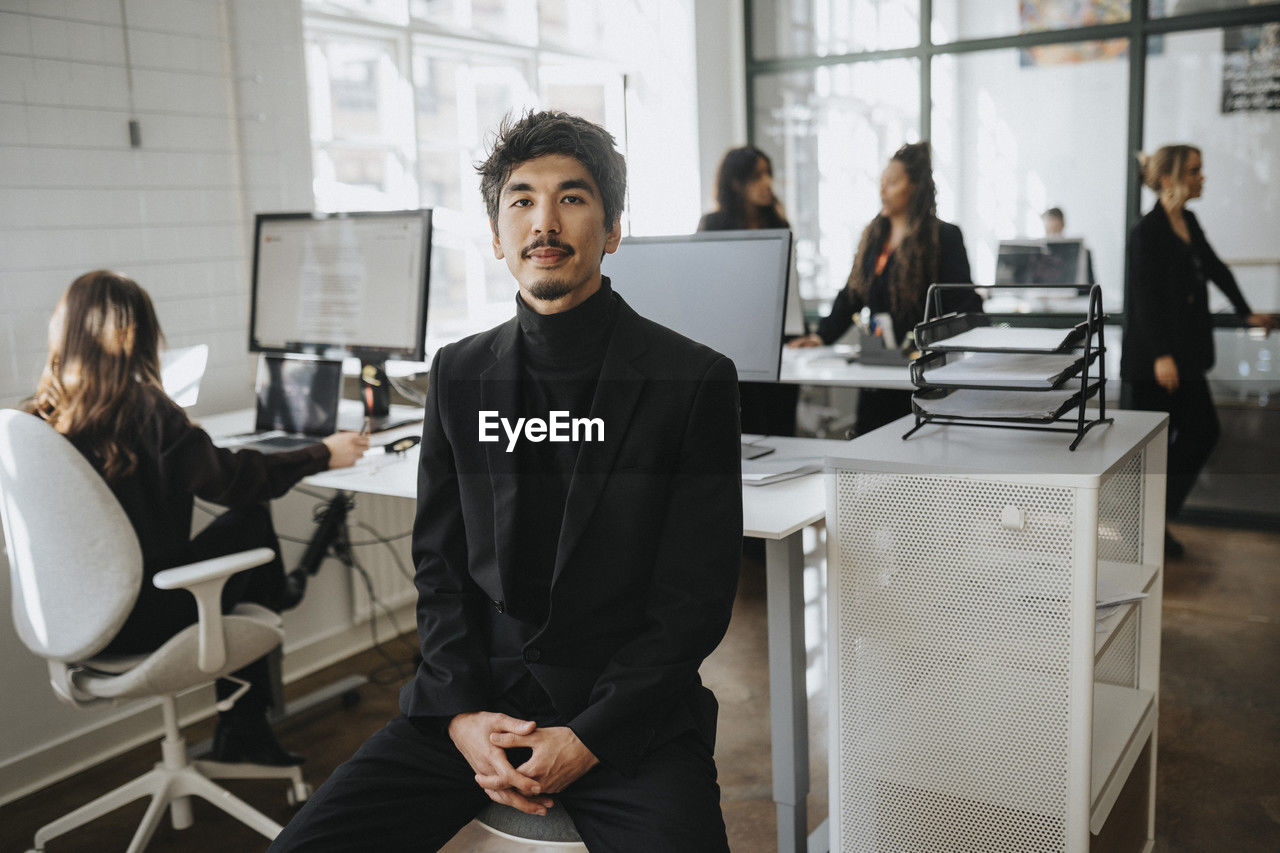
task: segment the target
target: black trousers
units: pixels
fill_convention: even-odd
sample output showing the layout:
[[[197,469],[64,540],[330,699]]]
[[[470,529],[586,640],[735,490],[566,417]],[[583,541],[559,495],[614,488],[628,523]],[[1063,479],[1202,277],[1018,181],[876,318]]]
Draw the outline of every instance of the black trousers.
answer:
[[[1170,415],[1167,471],[1166,516],[1174,519],[1182,508],[1220,435],[1220,426],[1207,381],[1202,374],[1181,375],[1178,390],[1171,394],[1154,381],[1132,382],[1132,404],[1135,409],[1164,412]]]
[[[421,853],[439,849],[491,801],[474,780],[474,772],[438,720],[413,720],[399,715],[373,736],[319,788],[268,849],[273,852],[344,853],[376,846],[377,850]],[[676,851],[691,853],[727,853],[728,848],[712,751],[698,734],[691,730],[648,752],[634,777],[627,777],[601,763],[554,797],[554,807],[567,809],[587,847],[594,853],[649,853]],[[528,759],[528,750],[507,750],[514,766]]]
[[[284,585],[284,575],[279,543],[267,505],[252,505],[230,509],[223,513],[191,540],[185,553],[169,567],[226,555],[258,547],[270,547],[277,555],[271,562],[238,573],[228,578],[222,594],[222,611],[227,614],[239,603],[255,603],[279,612]],[[159,590],[150,582],[157,568],[146,573],[139,598],[121,630],[106,648],[108,652],[129,654],[152,652],[177,633],[196,622],[198,618],[194,597],[185,590]],[[271,702],[271,686],[267,661],[264,656],[235,672],[234,676],[250,683],[250,688],[235,704],[229,714],[263,714]],[[218,700],[229,697],[240,685],[225,679],[218,679],[215,688]]]

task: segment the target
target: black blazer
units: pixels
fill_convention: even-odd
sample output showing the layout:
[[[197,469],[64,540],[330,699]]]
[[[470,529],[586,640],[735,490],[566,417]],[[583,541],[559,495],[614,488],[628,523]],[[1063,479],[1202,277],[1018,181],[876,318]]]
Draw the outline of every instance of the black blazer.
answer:
[[[1252,313],[1231,272],[1212,250],[1193,212],[1183,210],[1192,243],[1184,243],[1174,232],[1164,207],[1158,202],[1131,231],[1129,245],[1130,312],[1122,343],[1121,375],[1125,380],[1154,381],[1154,362],[1159,356],[1172,355],[1180,370],[1202,373],[1214,366],[1215,354],[1206,280],[1213,280],[1243,317]]]
[[[569,488],[554,569],[548,621],[533,632],[522,652],[527,666],[580,739],[601,760],[629,774],[647,749],[693,727],[713,746],[717,703],[697,677],[700,663],[721,641],[729,620],[739,571],[742,521],[736,370],[727,358],[639,316],[621,298],[590,415],[604,420],[604,441],[583,442]],[[508,417],[519,411],[518,324],[513,321],[441,349],[434,361],[426,404],[413,541],[422,665],[401,694],[401,710],[409,717],[442,717],[489,708],[496,692],[490,681],[490,645],[504,618],[519,542],[514,541],[515,505],[520,482],[515,458],[504,442],[478,443],[478,414],[487,409]]]
[[[919,303],[923,306],[928,287],[934,283],[972,283],[972,278],[961,229],[956,225],[939,220],[939,259],[937,282],[921,281],[917,283],[920,290]],[[832,344],[847,331],[853,323],[853,318],[863,307],[863,301],[846,286],[838,292],[827,317],[820,321],[818,333],[826,344]],[[943,311],[981,311],[982,300],[972,291],[957,290],[953,292],[944,292]],[[923,309],[919,315],[902,313],[893,317],[895,335],[901,340],[907,331],[912,331],[923,319]],[[863,262],[866,274],[871,277],[882,246],[868,247]],[[892,264],[896,261],[892,257],[888,263]]]

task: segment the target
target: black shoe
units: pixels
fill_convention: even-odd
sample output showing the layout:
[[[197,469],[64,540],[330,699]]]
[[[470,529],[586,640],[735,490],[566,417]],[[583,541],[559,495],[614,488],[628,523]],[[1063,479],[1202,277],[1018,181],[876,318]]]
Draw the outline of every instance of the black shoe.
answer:
[[[1185,553],[1185,549],[1181,542],[1176,539],[1166,530],[1164,538],[1164,550],[1166,559],[1179,559],[1183,557]]]
[[[266,718],[254,715],[224,715],[220,716],[214,735],[210,760],[225,763],[246,763],[280,767],[301,765],[305,760],[304,756],[287,750],[278,742]]]

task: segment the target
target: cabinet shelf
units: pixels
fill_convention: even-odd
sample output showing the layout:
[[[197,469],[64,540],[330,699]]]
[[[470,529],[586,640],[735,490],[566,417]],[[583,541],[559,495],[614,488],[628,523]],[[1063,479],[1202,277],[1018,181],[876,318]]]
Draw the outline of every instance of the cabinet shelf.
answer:
[[[1097,683],[1094,687],[1093,709],[1092,770],[1090,793],[1090,832],[1095,835],[1100,832],[1140,753],[1146,744],[1153,730],[1155,719],[1154,692]]]
[[[1122,592],[1141,593],[1149,592],[1158,575],[1159,567],[1143,564],[1130,564],[1101,560],[1098,564],[1098,585],[1113,594]],[[1140,601],[1114,606],[1098,611],[1099,617],[1096,622],[1095,639],[1095,663],[1099,662],[1111,648],[1114,641],[1129,620],[1136,617]]]

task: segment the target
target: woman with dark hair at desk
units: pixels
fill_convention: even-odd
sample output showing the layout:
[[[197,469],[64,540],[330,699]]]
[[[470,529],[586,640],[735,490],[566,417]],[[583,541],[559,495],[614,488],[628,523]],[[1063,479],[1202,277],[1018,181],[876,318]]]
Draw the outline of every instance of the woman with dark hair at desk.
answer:
[[[1158,194],[1158,201],[1131,231],[1129,243],[1130,313],[1122,344],[1121,375],[1131,389],[1133,408],[1170,414],[1167,469],[1166,518],[1176,518],[1217,440],[1219,424],[1206,377],[1215,360],[1212,323],[1209,315],[1207,281],[1213,280],[1247,324],[1270,329],[1276,325],[1273,315],[1253,314],[1229,269],[1212,250],[1195,216],[1185,208],[1188,201],[1201,197],[1204,182],[1202,153],[1191,145],[1165,145],[1150,156],[1140,155],[1144,184]],[[1182,556],[1183,545],[1166,532],[1166,556]]]
[[[793,342],[791,346],[815,346],[833,343],[850,329],[856,314],[867,306],[873,317],[887,315],[891,319],[894,344],[898,346],[924,317],[926,293],[931,283],[972,283],[971,273],[961,230],[936,216],[936,190],[932,174],[930,145],[926,141],[900,146],[882,173],[880,191],[882,209],[863,231],[846,285],[836,296],[829,315],[820,322],[818,333]],[[861,389],[858,398],[856,433],[862,435],[911,412],[910,391],[886,389]],[[943,302],[945,311],[980,311],[982,302],[974,291],[962,290],[947,293]]]
[[[368,445],[368,438],[341,432],[301,450],[267,456],[252,450],[220,450],[162,390],[158,350],[163,337],[150,297],[137,283],[122,274],[101,270],[77,277],[60,300],[49,325],[49,355],[35,394],[23,407],[65,435],[104,478],[132,523],[143,553],[143,584],[133,609],[105,652],[127,654],[151,652],[197,619],[195,600],[186,590],[159,590],[150,581],[164,569],[265,545],[278,554],[273,562],[233,575],[224,587],[222,605],[225,613],[240,603],[254,603],[279,611],[284,603],[285,583],[279,545],[265,501],[281,495],[304,476],[327,468],[352,466]],[[211,758],[218,761],[286,765],[303,761],[279,745],[266,719],[271,691],[265,657],[236,672],[234,677],[250,686],[230,710],[220,714]],[[194,496],[231,507],[192,539],[191,534]],[[241,685],[223,678],[215,685],[219,701],[232,696]]]
[[[773,192],[771,160],[764,152],[749,145],[730,150],[724,155],[717,171],[716,184],[717,209],[702,216],[698,224],[698,232],[709,231],[791,228],[780,201]],[[795,435],[799,385],[739,382],[741,432],[787,436]]]

